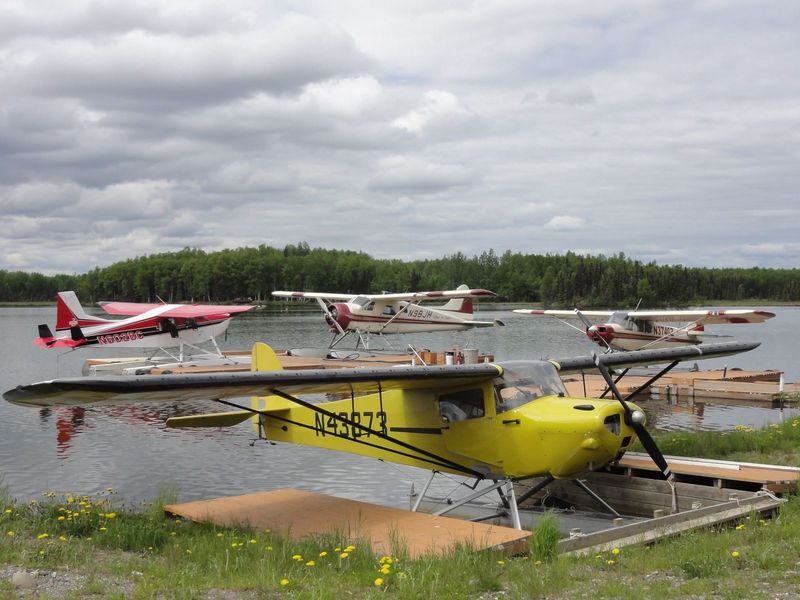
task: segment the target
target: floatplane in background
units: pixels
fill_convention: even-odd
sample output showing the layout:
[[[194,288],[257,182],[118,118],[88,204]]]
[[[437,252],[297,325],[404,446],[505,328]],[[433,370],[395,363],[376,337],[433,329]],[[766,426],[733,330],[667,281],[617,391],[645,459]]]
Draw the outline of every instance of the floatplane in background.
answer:
[[[702,343],[704,337],[727,337],[705,332],[705,325],[759,323],[774,317],[774,313],[762,310],[745,309],[673,310],[610,310],[604,311],[517,309],[515,313],[552,317],[579,331],[584,332],[590,340],[609,350],[629,351],[642,349],[669,348]],[[580,320],[584,326],[583,330],[566,320]],[[680,325],[666,325],[665,322],[684,323]]]
[[[350,334],[356,335],[356,350],[361,343],[365,349],[369,349],[369,334],[378,335],[463,330],[478,327],[495,327],[505,325],[501,320],[483,321],[473,319],[473,298],[491,298],[497,295],[493,292],[483,289],[471,289],[464,284],[455,290],[373,294],[352,294],[288,291],[275,291],[271,294],[276,297],[298,299],[315,299],[323,311],[325,320],[334,336],[328,347],[333,348]],[[444,305],[432,307],[424,302],[448,299]]]
[[[232,315],[253,309],[252,305],[217,305],[118,302],[99,302],[100,307],[108,314],[128,317],[123,319],[111,319],[87,314],[74,291],[58,292],[55,336],[47,324],[39,325],[39,336],[33,340],[33,344],[46,348],[66,348],[72,350],[80,348],[135,348],[150,349],[154,351],[148,359],[152,361],[159,352],[164,355],[162,362],[169,360],[182,363],[189,357],[224,358],[215,338],[224,333],[230,324]],[[208,341],[213,345],[215,353],[197,346]],[[114,364],[131,359],[113,359]],[[167,349],[177,349],[176,355]]]
[[[727,343],[605,354],[555,360],[524,360],[470,365],[284,370],[274,352],[264,344],[254,344],[250,372],[233,372],[68,378],[23,385],[2,394],[8,402],[28,407],[73,406],[165,401],[175,405],[196,400],[213,400],[235,411],[172,417],[166,423],[168,427],[228,427],[250,420],[257,436],[270,442],[286,442],[342,451],[433,471],[412,509],[416,511],[437,472],[475,478],[472,495],[434,513],[440,515],[496,490],[515,527],[520,528],[518,505],[555,479],[575,480],[581,486],[580,476],[620,459],[637,436],[672,488],[675,508],[675,488],[670,467],[646,429],[644,412],[629,399],[682,361],[731,355],[757,348],[758,343]],[[615,399],[570,398],[560,376],[598,369]],[[622,397],[610,370],[655,363],[670,363],[635,393]],[[535,477],[545,478],[517,498],[513,483]],[[312,395],[331,394],[338,399],[315,403]]]

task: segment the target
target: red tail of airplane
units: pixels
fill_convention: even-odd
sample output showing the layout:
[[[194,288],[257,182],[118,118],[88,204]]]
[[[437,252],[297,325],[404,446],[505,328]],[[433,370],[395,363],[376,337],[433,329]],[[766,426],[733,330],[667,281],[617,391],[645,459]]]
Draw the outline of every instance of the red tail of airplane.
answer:
[[[471,315],[473,314],[473,302],[471,297],[465,298],[454,298],[450,300],[438,310],[443,310],[461,313]],[[466,284],[462,284],[456,290],[469,290],[469,288]]]
[[[58,292],[57,305],[57,309],[56,332],[60,331],[69,330],[75,327],[86,327],[106,324],[111,322],[110,320],[91,316],[86,314],[77,297],[74,291]]]

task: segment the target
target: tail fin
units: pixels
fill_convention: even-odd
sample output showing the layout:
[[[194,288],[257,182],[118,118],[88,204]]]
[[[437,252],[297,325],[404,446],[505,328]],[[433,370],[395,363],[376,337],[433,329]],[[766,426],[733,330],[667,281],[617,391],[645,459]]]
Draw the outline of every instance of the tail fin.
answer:
[[[91,316],[86,314],[77,297],[74,291],[58,292],[57,305],[56,331],[60,331],[69,330],[73,327],[82,327],[105,324],[111,322],[110,320]]]
[[[252,347],[251,371],[255,372],[260,371],[274,371],[283,369],[282,365],[271,347],[263,342],[256,342]],[[255,396],[251,397],[251,408],[263,412],[275,412],[290,408],[295,405],[290,401],[282,397],[271,395],[273,396]],[[251,423],[253,429],[256,434],[260,436],[264,433],[261,428],[260,418],[258,414],[254,414]]]
[[[473,303],[472,298],[453,298],[439,309],[449,311],[472,315],[473,313]],[[465,283],[456,288],[458,290],[468,290],[470,289]]]

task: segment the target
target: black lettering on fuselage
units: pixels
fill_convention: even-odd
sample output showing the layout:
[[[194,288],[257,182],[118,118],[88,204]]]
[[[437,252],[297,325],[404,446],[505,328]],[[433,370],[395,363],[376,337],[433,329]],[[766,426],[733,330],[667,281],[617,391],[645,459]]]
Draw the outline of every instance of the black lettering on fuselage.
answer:
[[[387,423],[387,414],[383,411],[354,411],[348,412],[342,411],[328,415],[320,413],[315,413],[314,429],[317,436],[332,435],[353,440],[363,437],[370,437],[375,433],[386,435],[388,430]],[[373,429],[373,425],[377,425],[377,429]]]

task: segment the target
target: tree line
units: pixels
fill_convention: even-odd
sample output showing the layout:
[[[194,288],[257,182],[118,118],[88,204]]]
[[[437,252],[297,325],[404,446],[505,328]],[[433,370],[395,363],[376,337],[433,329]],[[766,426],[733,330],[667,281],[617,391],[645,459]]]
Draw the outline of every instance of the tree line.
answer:
[[[586,256],[568,252],[562,255],[543,255],[506,252],[499,256],[492,250],[470,257],[460,252],[437,259],[408,261],[376,259],[363,252],[314,248],[303,242],[280,249],[264,245],[209,252],[194,248],[139,257],[96,268],[84,274],[47,276],[39,273],[0,270],[0,302],[52,301],[58,291],[74,290],[85,304],[106,300],[152,302],[162,299],[167,302],[266,302],[274,290],[318,291],[348,293],[371,293],[453,289],[462,283],[495,291],[503,301],[534,303],[554,307],[624,307],[637,306],[655,308],[701,304],[709,300],[776,302],[800,302],[800,269],[736,268],[692,268],[676,265],[659,265],[626,258],[625,254]]]

